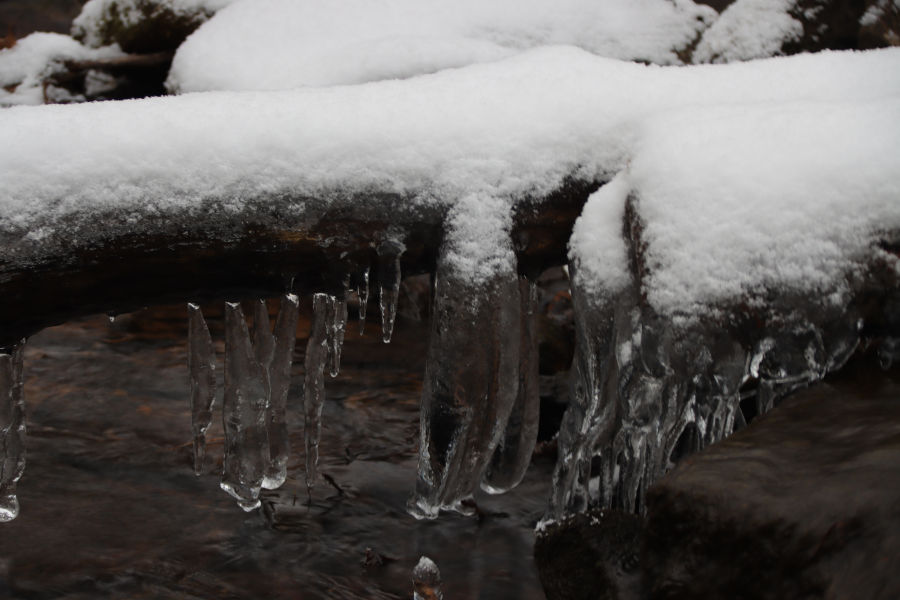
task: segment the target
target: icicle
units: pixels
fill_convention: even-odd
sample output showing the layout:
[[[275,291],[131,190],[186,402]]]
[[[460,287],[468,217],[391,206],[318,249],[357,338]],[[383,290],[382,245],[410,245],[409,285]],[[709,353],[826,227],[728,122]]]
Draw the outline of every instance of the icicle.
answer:
[[[312,488],[317,477],[318,449],[323,405],[325,397],[324,384],[324,369],[329,355],[328,340],[326,333],[327,314],[332,300],[327,294],[318,293],[313,296],[313,315],[305,360],[305,397],[304,401],[305,419],[306,481],[308,489]]]
[[[25,465],[25,437],[26,433],[23,385],[23,360],[25,339],[12,347],[0,351],[0,522],[7,522],[15,519],[19,512],[19,505],[16,493],[16,486],[24,471]]]
[[[358,290],[359,312],[359,331],[361,336],[364,334],[369,293],[369,276],[370,270],[367,266],[359,276],[357,292]]]
[[[299,313],[299,299],[296,295],[289,293],[283,296],[275,325],[273,349],[268,367],[270,388],[267,409],[267,419],[269,446],[269,464],[261,486],[266,489],[276,489],[283,484],[287,476],[287,463],[290,452],[289,434],[286,421],[286,407],[290,384],[291,370],[296,339],[296,331]]]
[[[495,452],[482,483],[482,489],[490,493],[503,493],[518,485],[530,464],[538,432],[540,405],[538,363],[538,345],[537,318],[538,297],[537,286],[522,276],[519,280],[519,297],[521,304],[521,336],[519,366],[518,394],[507,425],[505,434]]]
[[[269,383],[266,369],[258,362],[240,304],[227,302],[225,306],[225,389],[223,407],[223,419],[225,434],[224,466],[221,487],[235,498],[243,510],[249,511],[259,507],[258,494],[269,463],[269,443],[266,426]]]
[[[193,460],[194,472],[198,477],[201,473],[205,454],[206,434],[212,420],[212,409],[216,391],[215,372],[215,358],[212,341],[208,327],[198,304],[188,303],[188,347],[188,364],[191,387],[191,406],[193,441]]]
[[[111,312],[107,312],[107,315],[109,323],[112,324],[114,323],[117,317],[117,313],[110,311]]]
[[[344,340],[348,316],[347,301],[349,282],[349,276],[344,281],[343,291],[337,296],[330,296],[326,322],[326,331],[329,353],[328,359],[330,376],[334,378],[339,374],[342,346]]]
[[[401,277],[400,257],[405,250],[404,244],[397,240],[389,240],[379,244],[377,249],[379,266],[380,304],[382,323],[382,334],[384,343],[390,343],[396,315]]]
[[[477,282],[457,277],[442,256],[438,265],[434,309],[420,413],[420,444],[416,493],[409,506],[410,513],[419,518],[435,518],[441,509],[469,512],[466,501],[472,497],[504,432],[509,415],[517,396],[521,321],[518,282],[513,265],[508,265],[485,282]]]
[[[414,600],[443,600],[443,594],[441,588],[442,583],[439,569],[435,563],[431,559],[426,556],[422,556],[413,570]]]
[[[274,348],[274,339],[271,330],[271,326],[267,304],[265,299],[258,299],[254,304],[252,337],[254,353],[260,365],[266,370],[271,362]]]

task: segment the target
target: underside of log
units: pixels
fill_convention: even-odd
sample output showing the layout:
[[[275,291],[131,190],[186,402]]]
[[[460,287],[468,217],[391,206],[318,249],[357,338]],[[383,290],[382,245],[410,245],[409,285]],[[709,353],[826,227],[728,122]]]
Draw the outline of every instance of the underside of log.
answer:
[[[399,237],[406,247],[401,259],[403,274],[432,273],[443,236],[443,213],[439,211],[410,212],[403,222],[347,207],[367,205],[365,198],[327,210],[305,225],[280,226],[272,214],[242,215],[223,226],[221,220],[212,226],[199,220],[190,229],[181,224],[157,225],[152,233],[125,233],[100,221],[93,226],[100,232],[107,228],[113,233],[81,242],[77,236],[35,256],[7,250],[0,261],[0,345],[8,345],[39,330],[84,315],[101,312],[120,313],[155,304],[184,301],[239,300],[273,296],[289,290],[296,293],[337,292],[346,276],[357,274],[377,261],[376,247],[383,239]],[[597,182],[569,180],[549,196],[518,202],[511,234],[521,273],[534,277],[547,267],[564,264],[572,227],[589,195],[601,185]],[[377,287],[377,269],[372,269],[372,285]]]

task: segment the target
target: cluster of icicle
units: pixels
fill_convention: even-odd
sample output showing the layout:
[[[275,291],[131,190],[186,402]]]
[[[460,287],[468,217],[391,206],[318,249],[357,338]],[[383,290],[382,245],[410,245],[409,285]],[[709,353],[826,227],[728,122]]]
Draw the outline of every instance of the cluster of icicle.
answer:
[[[259,507],[260,489],[278,489],[286,480],[290,446],[286,414],[299,311],[299,298],[290,292],[282,297],[273,332],[266,302],[263,298],[254,303],[252,332],[248,327],[240,302],[226,302],[224,315],[225,341],[223,414],[224,452],[221,488],[230,494],[246,512]],[[305,427],[306,484],[311,490],[317,477],[326,367],[332,378],[340,371],[341,351],[347,324],[349,287],[352,279],[348,276],[343,279],[343,290],[335,295],[316,293],[312,299],[313,315],[305,357],[304,405]],[[188,360],[190,376],[194,471],[198,475],[202,474],[207,432],[211,422],[213,405],[216,394],[215,354],[209,329],[198,304],[189,303],[189,343]],[[402,243],[391,241],[379,246],[380,297],[383,341],[391,340],[400,286],[400,257],[404,249]],[[366,268],[357,277],[361,335],[364,327],[368,297],[369,272]]]
[[[572,283],[576,323],[576,354],[571,374],[571,399],[558,438],[559,456],[554,478],[547,521],[596,506],[642,512],[647,488],[683,457],[724,438],[745,425],[741,404],[755,402],[752,412],[760,416],[772,408],[778,399],[842,366],[858,346],[863,321],[851,304],[829,306],[814,299],[795,299],[782,305],[770,305],[764,318],[752,324],[725,324],[712,320],[663,318],[647,305],[635,284],[603,301],[584,293],[576,273]]]

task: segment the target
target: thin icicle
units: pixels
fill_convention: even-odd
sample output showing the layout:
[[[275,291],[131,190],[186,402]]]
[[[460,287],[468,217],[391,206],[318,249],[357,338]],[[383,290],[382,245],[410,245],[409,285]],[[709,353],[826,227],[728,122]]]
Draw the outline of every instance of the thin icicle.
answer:
[[[387,240],[378,245],[377,251],[378,255],[380,295],[380,306],[382,322],[382,335],[384,343],[389,343],[391,339],[397,310],[397,305],[401,280],[401,271],[400,258],[405,249],[405,245],[397,240]]]
[[[261,366],[254,350],[240,304],[227,302],[225,306],[226,353],[225,358],[225,389],[223,407],[223,419],[225,434],[225,450],[223,475],[221,487],[235,498],[243,510],[249,511],[259,507],[258,494],[269,463],[269,443],[266,424],[269,383],[266,369]]]
[[[324,384],[324,371],[329,352],[326,330],[327,314],[332,300],[327,294],[318,293],[313,296],[313,315],[305,360],[305,396],[304,400],[305,420],[306,478],[307,488],[311,489],[314,485],[317,475],[319,437],[321,429],[321,416],[325,397]]]
[[[506,431],[495,451],[482,483],[482,489],[493,494],[506,492],[519,484],[530,464],[538,433],[540,406],[538,360],[537,310],[538,302],[537,285],[525,278],[520,276],[518,289],[521,306],[521,339],[519,361],[518,395],[506,426]]]
[[[25,438],[26,432],[23,387],[23,360],[25,339],[12,347],[0,351],[0,522],[7,522],[15,519],[19,512],[19,505],[16,493],[16,485],[24,472],[25,464]]]
[[[328,339],[329,358],[329,375],[333,378],[339,375],[342,346],[344,340],[348,316],[347,299],[349,284],[349,276],[344,281],[343,291],[339,295],[329,297],[329,303],[326,326],[326,332]]]
[[[359,317],[359,331],[361,336],[364,334],[368,301],[369,293],[369,279],[370,269],[366,267],[359,276],[357,291],[359,304],[358,303]]]
[[[299,313],[299,299],[296,295],[288,293],[283,296],[275,325],[273,350],[268,368],[270,388],[267,409],[267,419],[269,446],[269,464],[261,486],[266,489],[276,489],[283,484],[287,476],[287,463],[290,452],[289,435],[286,420],[286,407],[290,384],[291,369],[296,338],[296,331]]]
[[[188,364],[191,387],[191,406],[193,441],[193,468],[197,476],[201,475],[206,445],[206,433],[212,420],[212,409],[216,392],[215,371],[215,356],[211,336],[200,307],[196,304],[188,303],[188,319],[189,323],[188,342]]]

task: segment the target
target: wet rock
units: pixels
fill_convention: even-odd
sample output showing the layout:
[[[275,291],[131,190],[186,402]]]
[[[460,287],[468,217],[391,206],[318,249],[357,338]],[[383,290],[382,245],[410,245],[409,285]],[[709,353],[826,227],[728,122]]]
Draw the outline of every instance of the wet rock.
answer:
[[[868,367],[789,397],[781,406],[728,439],[688,459],[650,490],[642,560],[648,598],[795,598],[818,597],[849,598],[900,598],[900,578],[895,557],[900,556],[900,383],[896,373],[886,376]]]
[[[99,10],[95,7],[90,14],[82,13],[73,23],[71,36],[89,46],[98,47],[118,43],[125,52],[143,54],[174,50],[195,30],[214,13],[198,2],[192,10],[163,0],[104,0]]]
[[[535,562],[548,600],[627,600],[640,598],[640,570],[639,553],[641,526],[641,518],[635,515],[612,510],[593,510],[547,525],[537,533],[535,544]]]

